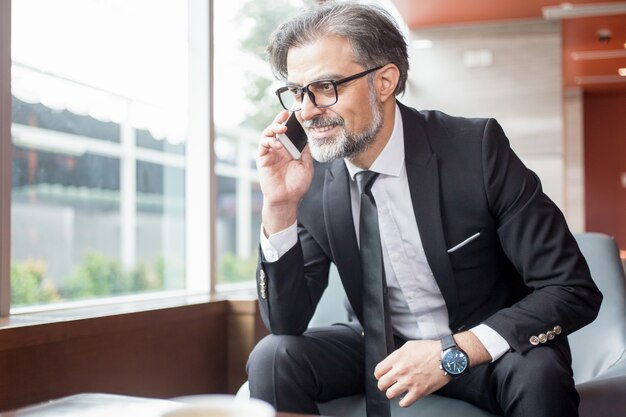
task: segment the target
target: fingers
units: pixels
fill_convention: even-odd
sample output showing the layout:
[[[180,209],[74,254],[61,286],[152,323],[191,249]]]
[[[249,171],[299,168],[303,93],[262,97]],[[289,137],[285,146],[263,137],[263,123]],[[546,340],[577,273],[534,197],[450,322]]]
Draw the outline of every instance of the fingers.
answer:
[[[405,396],[401,398],[398,404],[401,407],[405,408],[410,406],[421,397],[414,392],[408,391]]]
[[[392,352],[392,354],[379,363],[375,368],[374,373],[375,379],[379,379],[388,372],[392,369],[393,363],[391,356],[394,354]]]
[[[261,157],[265,156],[271,152],[269,151],[275,150],[279,150],[284,146],[274,137],[263,137],[260,142],[258,148],[257,157]]]
[[[409,377],[395,377],[389,381],[385,381],[381,384],[379,380],[379,389],[384,392],[387,398],[391,400],[393,399],[400,398],[399,403],[398,404],[402,407],[407,407],[411,405],[420,398],[430,393],[428,385],[423,385],[418,383],[412,382]]]
[[[374,374],[375,378],[379,381],[377,385],[380,390],[384,392],[395,383],[396,383],[397,379],[396,375],[392,372],[394,361],[394,352],[382,361],[375,367]]]
[[[378,381],[377,385],[378,389],[384,392],[388,390],[391,386],[397,382],[397,376],[391,373],[392,372],[387,372],[386,374],[379,377],[377,377]]]
[[[290,115],[288,111],[284,110],[283,110],[275,117],[274,122],[275,123],[279,124],[283,124],[286,122]]]
[[[288,118],[289,114],[286,110],[282,110],[275,118],[271,124],[263,131],[263,135],[267,137],[273,137],[277,133],[283,133],[287,130],[284,124]]]
[[[399,398],[399,405],[406,408],[419,399],[437,390],[449,382],[449,377],[444,376],[438,367],[438,359],[439,347],[437,343],[432,341],[410,341],[395,351],[377,365],[374,371],[374,376],[378,379],[377,387],[390,399]]]
[[[394,381],[393,385],[390,386],[383,389],[379,388],[389,399],[393,399],[399,396],[408,390],[406,388],[400,381]]]
[[[406,406],[402,404],[411,404],[420,397],[418,394],[410,392],[410,388],[407,384],[405,378],[393,375],[390,372],[380,379],[378,384],[378,388],[385,393],[386,397],[391,400],[400,397],[399,406]]]
[[[257,156],[260,157],[267,155],[272,149],[279,150],[284,147],[276,138],[276,134],[285,133],[287,128],[284,124],[290,114],[285,110],[283,110],[275,117],[272,124],[266,127],[264,131],[262,132],[263,136],[260,141],[259,144]]]
[[[278,123],[272,123],[272,124],[265,128],[266,129],[262,132],[264,137],[275,137],[275,135],[281,133],[285,133],[287,129],[285,125]]]

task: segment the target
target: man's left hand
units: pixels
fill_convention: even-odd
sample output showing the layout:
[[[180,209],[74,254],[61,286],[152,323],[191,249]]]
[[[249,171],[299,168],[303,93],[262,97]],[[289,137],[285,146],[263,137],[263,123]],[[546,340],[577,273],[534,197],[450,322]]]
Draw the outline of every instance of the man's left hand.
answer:
[[[441,342],[437,340],[417,340],[406,342],[402,347],[395,351],[377,365],[374,374],[378,381],[378,388],[385,393],[390,400],[406,393],[398,404],[402,407],[408,407],[421,398],[436,391],[446,385],[452,378],[444,373],[440,368],[441,350]],[[470,330],[454,335],[457,345],[467,353],[471,367],[492,361],[491,356],[477,337]]]
[[[450,376],[445,375],[439,367],[441,356],[441,343],[437,340],[417,340],[406,342],[403,346],[395,351],[376,366],[374,374],[378,381],[378,388],[385,393],[390,400],[405,394],[398,404],[402,407],[408,407],[421,398],[443,387],[451,380]]]

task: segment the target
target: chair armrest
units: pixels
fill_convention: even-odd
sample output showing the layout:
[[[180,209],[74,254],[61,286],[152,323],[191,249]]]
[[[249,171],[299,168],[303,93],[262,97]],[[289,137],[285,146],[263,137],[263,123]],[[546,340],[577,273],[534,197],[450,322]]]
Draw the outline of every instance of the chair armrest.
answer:
[[[606,370],[590,380],[589,382],[596,380],[602,380],[610,378],[626,376],[626,349],[623,350],[619,359],[612,365],[606,369]]]
[[[621,361],[621,367],[612,367],[605,373],[607,376],[602,375],[589,381],[576,386],[581,398],[579,409],[579,417],[589,417],[626,416],[626,365],[626,361]]]

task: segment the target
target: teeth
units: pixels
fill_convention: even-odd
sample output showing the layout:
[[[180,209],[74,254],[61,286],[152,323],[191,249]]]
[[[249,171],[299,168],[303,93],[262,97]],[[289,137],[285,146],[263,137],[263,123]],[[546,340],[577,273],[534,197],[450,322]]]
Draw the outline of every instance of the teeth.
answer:
[[[316,132],[321,133],[331,130],[334,127],[332,126],[325,126],[321,127],[312,127],[311,129]]]

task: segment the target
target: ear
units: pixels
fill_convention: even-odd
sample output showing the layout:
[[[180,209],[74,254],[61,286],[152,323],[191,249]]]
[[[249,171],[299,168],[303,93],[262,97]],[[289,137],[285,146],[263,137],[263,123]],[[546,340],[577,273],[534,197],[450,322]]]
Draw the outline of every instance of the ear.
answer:
[[[395,64],[389,64],[386,65],[378,71],[377,83],[377,87],[380,101],[384,102],[390,98],[394,98],[394,92],[399,81],[400,76],[400,72],[398,68]]]

